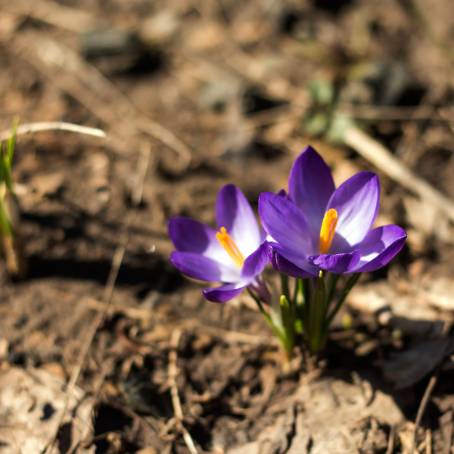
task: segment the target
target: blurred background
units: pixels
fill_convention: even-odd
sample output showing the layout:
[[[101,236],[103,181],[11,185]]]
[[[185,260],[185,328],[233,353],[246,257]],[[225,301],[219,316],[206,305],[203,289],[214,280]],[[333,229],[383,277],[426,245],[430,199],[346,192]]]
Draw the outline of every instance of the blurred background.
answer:
[[[309,424],[290,452],[301,453],[304,436],[323,452],[334,452],[328,437],[316,418],[331,418],[328,425],[350,434],[344,453],[363,445],[376,452],[410,452],[414,431],[417,449],[449,449],[452,436],[452,375],[446,367],[453,343],[449,333],[454,307],[454,86],[454,18],[451,0],[198,0],[17,0],[0,2],[0,128],[5,138],[15,119],[23,126],[38,122],[67,122],[102,129],[107,138],[54,130],[19,134],[13,171],[17,187],[20,234],[27,273],[16,282],[2,269],[0,300],[0,368],[5,386],[21,382],[29,394],[0,395],[5,411],[0,417],[8,427],[27,420],[29,429],[0,430],[7,450],[26,439],[31,443],[28,451],[83,452],[185,452],[284,453],[285,440],[270,435],[276,448],[266,451],[262,440],[271,426],[280,433],[302,415]],[[227,181],[239,185],[254,204],[260,191],[285,189],[292,160],[310,142],[332,167],[337,183],[366,168],[381,175],[382,201],[378,224],[396,223],[408,229],[408,245],[391,266],[364,278],[349,300],[328,354],[328,364],[342,375],[339,394],[357,399],[364,379],[384,395],[372,409],[342,401],[337,412],[329,405],[311,418],[298,406],[302,395],[297,372],[282,372],[279,352],[245,297],[225,308],[202,301],[200,286],[182,278],[170,265],[166,222],[171,216],[184,215],[213,224],[216,192]],[[440,385],[421,421],[413,424],[428,377],[436,369]],[[39,399],[35,410],[12,410],[20,399]],[[41,389],[34,389],[26,370],[40,375]],[[362,415],[362,423],[352,429],[346,414]],[[175,390],[180,395],[182,414],[175,410]],[[311,399],[313,389],[305,387],[305,399]],[[79,407],[67,396],[78,395]]]

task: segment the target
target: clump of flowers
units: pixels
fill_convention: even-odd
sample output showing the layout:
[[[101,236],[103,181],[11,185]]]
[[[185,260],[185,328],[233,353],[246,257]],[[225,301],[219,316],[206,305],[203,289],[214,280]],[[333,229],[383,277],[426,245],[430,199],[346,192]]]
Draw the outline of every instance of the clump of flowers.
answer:
[[[221,286],[203,289],[204,297],[213,302],[225,303],[245,290],[253,297],[265,319],[289,356],[298,343],[305,345],[315,355],[325,347],[330,325],[361,273],[374,271],[388,264],[402,248],[406,239],[406,232],[396,224],[373,228],[379,207],[380,189],[378,176],[370,172],[359,172],[336,188],[329,168],[319,154],[311,147],[307,147],[296,160],[291,169],[287,192],[283,190],[278,193],[262,193],[259,198],[259,215],[263,228],[258,224],[252,209],[243,193],[233,185],[223,186],[218,195],[216,205],[216,229],[185,217],[172,218],[169,223],[169,235],[176,249],[171,256],[172,264],[188,277],[211,282],[221,282]],[[280,294],[275,298],[262,273],[269,263],[281,274]]]

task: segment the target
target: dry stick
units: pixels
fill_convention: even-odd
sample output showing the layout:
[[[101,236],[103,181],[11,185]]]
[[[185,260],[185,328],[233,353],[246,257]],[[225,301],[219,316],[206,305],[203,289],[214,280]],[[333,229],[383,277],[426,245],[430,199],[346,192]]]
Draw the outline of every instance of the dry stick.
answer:
[[[97,128],[88,127],[66,122],[36,122],[21,125],[17,127],[0,132],[0,143],[8,140],[14,136],[37,133],[43,131],[62,131],[73,132],[78,134],[94,136],[101,138],[106,138],[105,132]],[[26,267],[23,255],[21,251],[20,233],[18,220],[13,223],[15,232],[13,236],[3,236],[3,249],[5,257],[6,265],[9,274],[17,276],[24,276]],[[11,198],[10,211],[17,211],[12,209],[15,205],[15,198]]]
[[[438,380],[438,376],[441,369],[441,364],[430,378],[429,382],[426,388],[418,408],[413,435],[412,446],[412,453],[415,448],[417,432],[419,428],[421,422],[426,408],[432,393]]]
[[[76,52],[51,39],[34,36],[32,40],[27,36],[19,36],[14,38],[8,45],[8,49],[12,49],[18,56],[26,61],[51,80],[53,84],[79,101],[98,118],[111,126],[113,130],[120,130],[124,127],[130,126],[133,134],[145,133],[175,152],[179,156],[183,168],[189,166],[192,158],[192,152],[188,145],[181,140],[171,131],[151,118],[134,105],[130,98],[93,66],[82,60]],[[109,103],[114,101],[118,107],[109,109]],[[118,121],[118,125],[112,125],[113,121]],[[125,141],[126,146],[130,146],[130,142]]]
[[[131,196],[132,204],[137,208],[141,203],[143,198],[144,182],[150,165],[151,151],[151,147],[149,143],[143,143],[140,149],[140,155],[137,164],[135,174],[136,172],[135,184],[131,191]]]
[[[67,69],[94,93],[99,90],[106,99],[115,99],[116,103],[120,102],[123,112],[130,112],[133,117],[131,119],[139,130],[147,133],[177,153],[186,166],[190,163],[192,153],[188,146],[171,131],[150,118],[136,107],[128,96],[124,93],[112,82],[93,66],[83,61],[76,52],[54,41],[49,41],[47,44],[53,47],[53,50],[57,52],[71,63]],[[120,120],[125,120],[122,116]]]
[[[8,140],[15,134],[16,136],[29,134],[46,131],[61,131],[70,132],[102,138],[106,138],[106,134],[102,129],[90,127],[64,122],[57,122],[41,122],[27,123],[19,125],[14,131],[10,129],[0,132],[0,142]]]
[[[389,150],[356,127],[350,127],[343,133],[343,139],[344,143],[356,151],[364,158],[369,161],[384,173],[400,184],[416,194],[422,199],[430,203],[435,206],[449,218],[454,223],[454,202],[446,196],[435,189],[428,183],[416,175],[391,154]]]
[[[266,345],[276,347],[279,345],[275,338],[264,335],[257,335],[236,331],[223,329],[216,326],[210,326],[199,319],[186,318],[181,321],[169,323],[158,320],[161,327],[170,329],[197,330],[202,330],[212,336],[222,338],[222,340],[228,343],[246,344],[253,345]],[[147,308],[126,306],[111,304],[109,310],[112,312],[119,312],[131,319],[140,321],[147,320],[151,320],[156,316]],[[87,297],[80,300],[80,303],[96,311],[103,311],[105,305],[103,302],[91,297]]]
[[[442,369],[444,364],[444,360],[442,360],[436,368],[431,376],[422,398],[416,415],[414,431],[413,430],[412,448],[411,452],[413,452],[415,448],[417,432],[423,417],[426,408],[434,388],[438,380],[438,377]],[[447,335],[451,327],[451,323],[445,321],[442,328],[442,335]]]
[[[430,429],[427,429],[426,431],[425,446],[426,450],[426,454],[432,454],[432,433]]]
[[[126,218],[124,226],[124,237],[112,260],[111,270],[106,285],[103,297],[104,303],[100,302],[101,308],[100,314],[102,319],[97,326],[99,326],[109,313],[113,306],[112,300],[115,284],[124,255],[129,235],[130,213]],[[143,189],[146,175],[148,170],[151,152],[151,148],[148,144],[144,144],[141,149],[141,153],[136,170],[135,186],[132,191],[132,200],[134,208],[139,206],[142,201]],[[96,401],[102,386],[106,372],[104,371],[98,386],[94,394],[94,398]],[[96,333],[96,329],[92,335],[90,343],[91,344]],[[76,445],[71,452],[75,452]],[[86,436],[81,437],[82,441]]]
[[[88,330],[79,359],[79,361],[72,373],[71,377],[68,383],[65,403],[55,431],[50,441],[44,449],[43,452],[51,453],[57,439],[58,433],[67,411],[69,403],[69,397],[73,392],[87,358],[92,343],[99,327],[105,319],[108,313],[111,303],[116,280],[123,260],[128,240],[128,231],[129,217],[127,217],[125,224],[125,228],[119,245],[116,250],[113,257],[110,271],[105,288],[104,295],[104,310],[98,313]]]
[[[90,414],[89,417],[83,421],[84,427],[81,431],[77,442],[73,444],[67,452],[67,454],[77,454],[80,446],[90,445],[85,442],[92,428],[92,417]],[[104,384],[106,376],[108,372],[106,364],[103,363],[101,367],[101,372],[97,378],[94,386],[95,392],[93,393],[93,397],[92,402],[97,402],[98,396],[103,384]]]
[[[101,129],[82,126],[75,124],[64,122],[37,122],[35,123],[23,124],[14,129],[13,128],[0,132],[0,143],[8,140],[14,136],[36,133],[42,131],[56,131],[54,130],[66,131],[103,138],[105,137],[105,133]],[[6,268],[9,274],[20,277],[24,275],[26,271],[26,267],[23,255],[21,249],[19,222],[16,214],[16,222],[13,221],[14,231],[14,236],[3,236],[3,252],[5,256]],[[15,212],[16,200],[14,196],[10,198],[10,212]]]
[[[77,33],[96,25],[96,20],[94,16],[87,12],[82,10],[64,6],[56,2],[49,2],[41,0],[33,0],[33,2],[26,0],[7,1],[1,2],[2,10],[6,10],[8,13],[23,16],[28,16],[53,26],[61,28]]]
[[[454,111],[450,108],[438,108],[432,105],[428,105],[422,106],[416,109],[412,107],[379,106],[371,104],[366,104],[358,106],[351,103],[342,102],[338,104],[341,111],[355,119],[373,121],[399,121],[408,122],[422,121],[441,122],[450,124],[454,124]]]
[[[390,431],[387,447],[386,454],[392,454],[394,451],[395,438],[395,434],[396,430],[394,425],[392,425]]]
[[[178,390],[176,379],[178,375],[178,368],[177,363],[178,355],[177,351],[182,332],[178,328],[172,332],[170,343],[170,349],[168,358],[169,362],[168,367],[168,378],[170,389],[171,399],[175,417],[177,422],[177,426],[180,430],[182,432],[183,438],[188,449],[191,454],[198,454],[198,453],[193,440],[190,434],[183,424],[184,417]]]

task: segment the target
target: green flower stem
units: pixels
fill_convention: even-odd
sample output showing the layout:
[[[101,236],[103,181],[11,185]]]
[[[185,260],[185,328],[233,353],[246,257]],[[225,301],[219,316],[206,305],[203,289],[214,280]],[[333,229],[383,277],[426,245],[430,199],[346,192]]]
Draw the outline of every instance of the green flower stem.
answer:
[[[265,318],[269,318],[270,316],[267,311],[264,307],[262,302],[259,297],[252,292],[248,287],[247,290],[250,296],[253,298],[257,305],[260,311]]]
[[[327,297],[327,306],[329,307],[334,297],[338,280],[339,280],[340,275],[331,273],[327,276],[328,281],[328,285],[327,286],[328,290]]]
[[[327,317],[326,322],[326,329],[327,331],[332,321],[340,309],[350,291],[357,282],[360,276],[360,273],[356,273],[351,276],[347,281],[336,303],[336,304]]]
[[[310,310],[309,346],[312,353],[316,354],[323,348],[326,341],[326,336],[324,335],[324,331],[327,307],[326,299],[325,276],[321,271],[320,275],[315,282],[313,286],[313,291],[314,295]]]
[[[281,283],[281,294],[286,296],[285,297],[289,300],[290,300],[290,296],[289,285],[288,276],[282,273],[280,273]]]
[[[13,230],[10,219],[9,214],[8,214],[5,202],[5,197],[6,196],[2,195],[0,201],[0,235],[3,236],[12,236],[13,234]]]
[[[293,344],[290,342],[283,324],[276,315],[277,315],[274,311],[270,312],[266,310],[260,298],[256,295],[248,288],[248,293],[254,300],[268,325],[271,329],[273,333],[279,340],[288,358],[291,358],[291,353],[293,349]]]
[[[300,278],[296,278],[295,281],[294,291],[292,299],[295,313],[295,332],[300,335],[304,333],[304,322],[305,300],[303,286],[303,280]]]
[[[312,294],[311,290],[312,286],[312,280],[308,279],[302,279],[302,291],[304,303],[303,308],[303,312],[302,316],[303,324],[304,329],[309,336],[310,322],[309,324],[310,315],[312,300]]]
[[[300,278],[295,278],[294,283],[294,287],[293,296],[292,300],[296,306],[302,306],[304,303],[303,282],[304,281]]]
[[[12,173],[12,166],[16,140],[16,133],[17,125],[15,121],[12,129],[12,133],[6,143],[0,143],[0,236],[12,236],[14,232],[13,227],[7,205],[7,198],[13,196],[14,196],[14,191]]]
[[[282,292],[279,301],[279,311],[265,306],[258,295],[250,289],[248,289],[250,295],[256,302],[260,311],[274,334],[279,340],[289,360],[290,359],[298,337],[302,336],[313,358],[326,346],[330,324],[340,309],[348,294],[360,277],[359,273],[351,275],[342,287],[338,285],[340,276],[329,273],[321,272],[317,278],[306,279],[296,278],[293,290],[290,294],[288,277],[281,275]],[[336,294],[339,290],[341,292],[336,300]]]
[[[289,301],[285,295],[281,295],[280,300],[281,319],[285,334],[285,349],[288,355],[290,356],[295,344],[295,314],[294,305]]]
[[[288,354],[293,350],[295,343],[295,336],[296,326],[295,324],[297,316],[296,309],[296,301],[290,297],[289,281],[289,277],[281,272],[281,294],[279,303],[280,307],[282,324],[286,335],[286,350]]]

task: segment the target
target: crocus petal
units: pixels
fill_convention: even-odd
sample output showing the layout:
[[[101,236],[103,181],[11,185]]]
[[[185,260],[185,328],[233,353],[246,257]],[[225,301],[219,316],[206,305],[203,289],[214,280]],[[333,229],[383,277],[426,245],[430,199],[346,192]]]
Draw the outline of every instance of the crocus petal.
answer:
[[[337,211],[338,217],[336,229],[336,234],[331,248],[331,252],[350,252],[353,250],[347,247],[356,244],[363,240],[375,220],[378,210],[379,205],[380,187],[377,175],[370,172],[360,172],[347,180],[340,186],[336,189],[328,203],[327,210],[333,208]]]
[[[280,196],[272,193],[262,193],[259,198],[259,212],[262,223],[268,234],[285,250],[293,251],[297,254],[305,257],[309,255],[313,255],[315,250],[313,242],[309,234],[308,225],[305,217],[301,210],[291,201],[285,197]]]
[[[216,238],[216,231],[212,228],[206,225],[186,217],[175,217],[170,220],[168,226],[169,235],[177,250],[183,252],[190,252],[199,254],[220,262],[227,264],[231,264],[231,259]]]
[[[365,238],[358,246],[358,250],[361,255],[356,271],[361,272],[369,272],[374,271],[388,264],[400,251],[404,245],[406,238],[406,231],[397,225],[387,225],[372,230],[367,234]]]
[[[236,243],[242,254],[246,257],[256,250],[263,241],[263,236],[253,212],[252,208],[241,190],[232,184],[228,184],[219,191],[216,204],[216,218],[218,227],[225,227]]]
[[[202,291],[205,298],[211,302],[224,303],[232,299],[241,293],[248,283],[240,282],[238,283],[226,284],[222,286],[215,288],[207,288]]]
[[[303,275],[299,275],[297,270],[301,270],[306,273],[307,273],[308,277],[314,277],[318,276],[319,271],[318,267],[309,262],[308,257],[304,255],[300,252],[296,250],[283,247],[280,243],[271,243],[274,252],[282,258],[288,262],[284,263],[281,261],[278,266],[282,265],[284,267],[288,266],[288,271],[292,272],[298,276],[295,277],[306,277]],[[284,269],[283,267],[282,272],[285,272]]]
[[[232,265],[232,267],[212,259],[196,253],[175,251],[171,254],[170,259],[171,263],[179,270],[183,273],[192,278],[207,281],[235,282],[240,280],[240,270]]]
[[[278,196],[287,197],[288,197],[288,195],[285,189],[281,189],[276,193]]]
[[[242,274],[243,278],[253,278],[258,275],[261,274],[266,265],[270,262],[271,256],[271,249],[270,245],[265,241],[257,250],[247,257],[244,263],[242,270]]]
[[[273,268],[282,273],[288,275],[292,277],[303,278],[307,278],[311,277],[316,276],[316,270],[314,266],[314,273],[312,274],[298,267],[289,261],[281,255],[275,250],[273,250],[272,258],[271,261]]]
[[[308,222],[312,238],[318,238],[321,225],[327,204],[335,189],[334,182],[329,168],[321,157],[312,147],[308,146],[300,155],[296,160],[291,169],[289,180],[289,194],[291,198],[303,212]]]
[[[360,253],[356,251],[351,253],[327,254],[323,254],[316,256],[310,257],[309,261],[323,270],[338,274],[350,273],[354,271],[356,266],[360,259]]]

